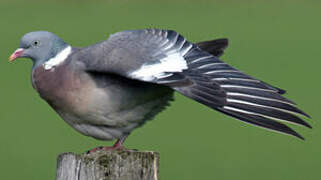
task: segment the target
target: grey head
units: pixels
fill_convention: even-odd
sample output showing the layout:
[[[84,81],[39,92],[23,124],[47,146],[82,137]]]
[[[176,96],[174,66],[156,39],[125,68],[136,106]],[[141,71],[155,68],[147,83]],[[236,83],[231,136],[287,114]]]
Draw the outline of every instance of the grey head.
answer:
[[[44,31],[37,31],[33,32],[30,32],[24,35],[21,39],[19,48],[10,56],[9,61],[13,61],[18,58],[30,58],[33,62],[33,68],[37,67],[37,66],[42,64],[49,60],[51,58],[56,56],[57,54],[68,46],[68,44],[66,43],[60,38],[54,34],[50,32]]]

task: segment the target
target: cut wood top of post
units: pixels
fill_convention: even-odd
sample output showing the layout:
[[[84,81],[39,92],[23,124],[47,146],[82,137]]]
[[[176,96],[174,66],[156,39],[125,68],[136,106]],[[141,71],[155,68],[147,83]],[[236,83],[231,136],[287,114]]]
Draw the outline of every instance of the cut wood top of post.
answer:
[[[99,151],[88,154],[83,154],[65,153],[58,155],[57,168],[57,173],[56,180],[75,180],[100,179],[107,180],[111,179],[134,180],[158,180],[159,154],[156,152],[146,152],[127,150],[121,150],[117,151]]]

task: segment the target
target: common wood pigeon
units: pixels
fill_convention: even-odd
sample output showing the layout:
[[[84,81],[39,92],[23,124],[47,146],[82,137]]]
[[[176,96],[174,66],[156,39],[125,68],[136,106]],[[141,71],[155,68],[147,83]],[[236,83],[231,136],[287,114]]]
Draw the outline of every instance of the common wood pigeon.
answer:
[[[222,61],[218,58],[223,52],[227,45],[227,39],[223,39],[198,43],[192,43],[186,40],[183,36],[172,30],[146,29],[119,32],[112,35],[108,39],[93,45],[81,48],[72,47],[53,33],[44,31],[31,32],[24,35],[21,40],[19,48],[10,56],[9,60],[13,61],[18,58],[29,58],[33,61],[32,74],[32,85],[42,98],[71,126],[82,134],[102,140],[118,140],[114,146],[108,149],[116,149],[121,147],[126,137],[136,128],[141,126],[167,107],[173,98],[173,92],[176,91],[187,97],[218,111],[247,123],[298,137],[303,139],[303,137],[280,121],[288,122],[305,126],[311,128],[309,124],[302,120],[298,115],[309,116],[296,107],[295,103],[282,96],[285,91],[254,78],[236,69]]]

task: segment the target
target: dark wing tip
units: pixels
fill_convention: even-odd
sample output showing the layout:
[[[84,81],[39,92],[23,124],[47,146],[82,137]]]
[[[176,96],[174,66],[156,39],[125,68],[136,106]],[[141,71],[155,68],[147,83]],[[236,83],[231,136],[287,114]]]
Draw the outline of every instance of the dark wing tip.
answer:
[[[296,132],[294,131],[296,133],[292,134],[292,135],[304,141],[305,141],[305,138]]]
[[[300,115],[301,114],[306,117],[310,119],[311,119],[311,116],[306,113],[302,111],[301,111]]]
[[[276,121],[265,118],[265,117],[237,112],[223,108],[219,107],[214,109],[225,114],[233,117],[242,121],[253,125],[262,127],[268,129],[280,132],[286,134],[291,135],[298,138],[302,140],[305,140],[303,136],[302,136],[298,133],[289,127],[288,126]]]
[[[281,94],[285,94],[286,92],[287,91],[279,88],[276,89],[278,89],[278,93]]]
[[[310,128],[311,130],[313,128],[310,124],[306,123],[306,127]]]

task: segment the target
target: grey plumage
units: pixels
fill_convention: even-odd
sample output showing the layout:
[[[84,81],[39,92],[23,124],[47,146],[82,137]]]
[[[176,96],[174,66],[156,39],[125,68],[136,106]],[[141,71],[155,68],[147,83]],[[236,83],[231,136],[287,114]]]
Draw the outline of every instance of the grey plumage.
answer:
[[[53,34],[53,33],[45,31],[37,31],[39,32],[34,32],[28,33],[24,35],[20,42],[20,48],[26,49],[21,57],[24,57],[31,58],[33,62],[34,66],[33,67],[37,66],[43,63],[49,59],[53,57],[66,47],[68,44],[63,41],[63,40]],[[41,46],[41,48],[38,47]]]
[[[309,116],[305,113],[298,109],[293,102],[281,96],[285,91],[267,84],[243,73],[218,59],[228,44],[227,39],[203,42],[195,44],[187,41],[184,37],[174,31],[151,29],[145,30],[125,31],[111,35],[109,39],[85,48],[72,48],[65,60],[61,63],[55,64],[46,69],[44,65],[50,61],[55,55],[60,54],[66,49],[67,44],[51,33],[39,32],[28,34],[22,39],[21,48],[27,49],[33,47],[32,42],[39,41],[41,45],[21,57],[31,57],[34,61],[34,67],[32,73],[32,79],[33,85],[43,99],[47,101],[68,124],[83,134],[99,139],[106,140],[119,139],[128,135],[133,130],[152,118],[170,104],[174,90],[209,107],[248,123],[289,134],[302,138],[300,135],[285,125],[274,120],[288,121],[308,127],[312,127],[296,115]],[[39,49],[48,54],[39,58]]]

